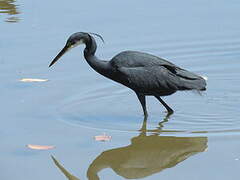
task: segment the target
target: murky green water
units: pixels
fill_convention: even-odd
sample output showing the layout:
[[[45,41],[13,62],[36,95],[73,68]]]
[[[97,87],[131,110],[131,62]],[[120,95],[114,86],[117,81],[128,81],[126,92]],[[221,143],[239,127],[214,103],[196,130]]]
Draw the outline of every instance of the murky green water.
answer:
[[[162,179],[216,179],[221,180],[238,178],[240,163],[240,113],[239,109],[240,101],[240,38],[239,34],[240,24],[238,18],[240,14],[240,3],[235,0],[225,1],[221,0],[207,1],[136,1],[83,1],[79,0],[67,1],[28,1],[0,0],[0,32],[1,108],[1,126],[0,130],[1,150],[0,179],[6,180],[47,179],[66,179],[51,159],[51,154],[63,165],[70,179],[88,179],[95,180],[98,176],[101,180],[136,179],[142,178],[151,180]],[[62,47],[70,34],[78,31],[97,32],[105,38],[105,45],[98,41],[97,55],[102,59],[109,59],[119,52],[125,50],[136,50],[155,54],[189,70],[208,77],[207,91],[201,96],[190,92],[180,92],[163,99],[176,111],[170,118],[165,118],[165,109],[152,97],[147,98],[149,116],[147,124],[143,124],[142,109],[134,93],[122,86],[97,74],[88,66],[83,57],[83,47],[76,48],[66,55],[52,68],[48,68],[49,63]],[[45,151],[27,150],[26,144],[56,145],[56,149]],[[93,137],[105,133],[113,138],[108,142],[96,142]],[[32,83],[19,82],[23,78],[33,78],[50,79],[46,82]]]

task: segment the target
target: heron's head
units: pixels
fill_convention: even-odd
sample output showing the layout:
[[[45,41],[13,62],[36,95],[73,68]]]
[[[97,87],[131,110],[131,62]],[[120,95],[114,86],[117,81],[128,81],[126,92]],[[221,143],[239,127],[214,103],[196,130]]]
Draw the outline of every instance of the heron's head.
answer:
[[[91,38],[90,34],[88,33],[82,32],[78,32],[73,34],[68,38],[68,39],[65,46],[64,47],[53,60],[50,64],[49,67],[50,67],[59,59],[60,59],[61,56],[71,49],[81,44],[86,44]]]

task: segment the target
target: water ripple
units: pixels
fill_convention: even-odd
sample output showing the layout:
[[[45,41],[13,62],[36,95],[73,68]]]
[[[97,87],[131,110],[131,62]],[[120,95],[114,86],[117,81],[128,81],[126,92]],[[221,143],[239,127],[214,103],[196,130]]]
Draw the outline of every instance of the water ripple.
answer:
[[[240,132],[240,120],[239,122],[240,113],[238,109],[240,100],[239,89],[240,78],[239,71],[240,63],[234,58],[239,57],[240,39],[235,37],[229,38],[220,38],[210,39],[186,41],[173,41],[162,43],[155,42],[149,45],[147,42],[143,43],[133,42],[137,49],[147,50],[165,55],[174,57],[173,60],[182,57],[196,57],[196,59],[188,59],[184,61],[180,61],[181,65],[187,66],[191,65],[189,69],[209,77],[207,92],[202,96],[197,96],[192,94],[178,93],[170,97],[166,97],[168,103],[171,104],[176,111],[170,119],[161,128],[157,126],[164,118],[165,114],[162,106],[158,104],[153,100],[148,101],[148,108],[150,112],[150,116],[148,120],[148,127],[150,127],[150,132],[173,133],[217,133]],[[135,95],[129,90],[120,86],[112,85],[112,83],[104,84],[97,83],[92,88],[63,100],[58,110],[59,114],[59,118],[65,122],[90,128],[96,128],[100,130],[105,130],[103,129],[131,132],[139,129],[143,120],[141,107]],[[226,58],[226,54],[232,55],[232,58]],[[201,57],[201,61],[197,58]],[[203,58],[205,56],[209,58]]]

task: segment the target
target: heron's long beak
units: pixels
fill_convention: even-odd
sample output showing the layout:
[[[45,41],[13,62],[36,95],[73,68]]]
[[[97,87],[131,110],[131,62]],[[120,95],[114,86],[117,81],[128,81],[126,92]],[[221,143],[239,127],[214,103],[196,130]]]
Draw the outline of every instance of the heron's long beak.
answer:
[[[51,67],[57,60],[58,62],[58,60],[63,54],[69,50],[69,48],[66,44],[64,47],[59,53],[53,60],[50,64],[49,67]]]

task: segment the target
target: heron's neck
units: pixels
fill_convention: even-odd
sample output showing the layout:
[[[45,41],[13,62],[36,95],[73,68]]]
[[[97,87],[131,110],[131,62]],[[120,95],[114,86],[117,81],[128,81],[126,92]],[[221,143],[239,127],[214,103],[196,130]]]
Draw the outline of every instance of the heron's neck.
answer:
[[[84,56],[89,65],[96,71],[101,74],[105,76],[109,76],[108,75],[110,68],[108,61],[103,61],[98,59],[95,55],[96,49],[97,49],[97,45],[94,39],[95,38],[91,38],[91,40],[86,43],[86,48],[84,50]]]

